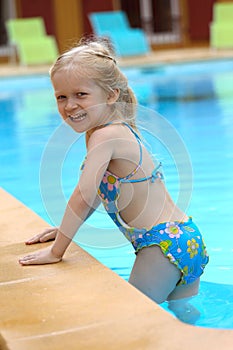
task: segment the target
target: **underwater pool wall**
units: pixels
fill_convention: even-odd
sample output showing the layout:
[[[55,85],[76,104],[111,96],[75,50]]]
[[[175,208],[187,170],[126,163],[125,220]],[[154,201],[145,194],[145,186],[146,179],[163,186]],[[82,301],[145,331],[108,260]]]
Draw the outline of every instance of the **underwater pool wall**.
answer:
[[[50,265],[21,267],[17,262],[19,257],[37,249],[42,246],[27,246],[23,243],[27,238],[46,227],[46,223],[33,212],[1,188],[0,193],[0,218],[1,222],[0,241],[1,250],[0,259],[1,272],[0,285],[0,349],[23,350],[64,350],[64,348],[71,350],[102,349],[128,349],[179,350],[187,348],[191,350],[197,349],[228,350],[232,349],[233,339],[233,330],[221,330],[191,326],[180,322],[109,269],[104,266],[74,243],[69,247],[62,263]],[[44,243],[44,247],[51,243]]]

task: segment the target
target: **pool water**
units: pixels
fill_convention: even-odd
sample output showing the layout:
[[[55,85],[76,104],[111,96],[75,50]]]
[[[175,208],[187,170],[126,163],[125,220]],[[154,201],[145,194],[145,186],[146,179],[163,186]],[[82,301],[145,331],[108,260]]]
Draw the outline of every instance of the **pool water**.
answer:
[[[183,180],[184,200],[187,211],[194,219],[203,233],[210,257],[210,261],[203,275],[199,295],[193,298],[191,302],[201,312],[201,316],[195,324],[199,326],[221,328],[233,328],[233,236],[231,232],[233,221],[233,89],[233,60],[218,60],[214,61],[129,68],[123,69],[136,93],[140,105],[139,124],[146,126],[141,132],[158,158],[162,160],[166,183],[171,193],[178,200],[180,190],[179,175]],[[39,75],[7,78],[0,78],[0,134],[1,144],[0,159],[1,165],[0,178],[2,187],[35,211],[49,223],[58,224],[64,209],[65,203],[77,181],[79,174],[79,167],[85,154],[84,139],[83,135],[78,136],[61,123],[56,107],[52,89],[48,76]],[[75,240],[99,260],[127,281],[134,261],[134,253],[131,247],[112,224],[103,210],[99,209],[89,220]],[[167,147],[168,138],[161,139],[157,134],[158,125],[172,132],[172,143]],[[179,153],[182,148],[182,153],[190,163],[187,168],[179,166]],[[161,306],[168,309],[166,303]]]

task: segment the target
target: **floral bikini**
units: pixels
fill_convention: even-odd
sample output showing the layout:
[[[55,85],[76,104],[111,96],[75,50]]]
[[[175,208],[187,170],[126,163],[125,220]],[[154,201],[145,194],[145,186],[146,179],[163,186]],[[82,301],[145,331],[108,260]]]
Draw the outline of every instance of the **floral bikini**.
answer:
[[[98,191],[99,196],[107,212],[111,218],[125,236],[132,244],[136,253],[142,249],[149,246],[156,245],[160,247],[163,253],[181,272],[181,278],[178,284],[188,284],[194,282],[203,272],[205,267],[209,260],[205,245],[199,230],[190,217],[187,222],[163,222],[149,229],[144,228],[140,229],[128,226],[122,219],[118,208],[117,201],[120,195],[120,188],[122,183],[135,183],[145,181],[151,181],[152,183],[157,179],[163,179],[163,174],[159,171],[161,163],[155,168],[150,176],[137,179],[131,179],[134,174],[138,171],[142,163],[142,150],[141,139],[128,123],[122,123],[130,129],[135,136],[139,145],[140,157],[139,163],[134,171],[125,177],[119,177],[107,170],[104,175]]]

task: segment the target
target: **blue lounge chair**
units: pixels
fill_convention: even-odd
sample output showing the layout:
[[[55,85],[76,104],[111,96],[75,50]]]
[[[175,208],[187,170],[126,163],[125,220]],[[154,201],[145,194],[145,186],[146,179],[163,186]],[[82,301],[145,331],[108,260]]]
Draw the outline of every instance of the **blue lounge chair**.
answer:
[[[117,55],[122,56],[143,55],[148,53],[150,49],[146,36],[143,30],[138,28],[131,28],[128,19],[126,15],[123,11],[112,11],[110,12],[98,12],[89,14],[89,19],[92,26],[93,30],[96,35],[109,38],[114,46]]]

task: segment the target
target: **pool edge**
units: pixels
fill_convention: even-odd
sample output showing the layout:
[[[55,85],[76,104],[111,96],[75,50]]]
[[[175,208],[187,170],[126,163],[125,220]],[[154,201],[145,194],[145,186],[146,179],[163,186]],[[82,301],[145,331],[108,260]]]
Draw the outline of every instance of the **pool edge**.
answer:
[[[217,50],[208,46],[206,47],[202,47],[180,48],[175,49],[153,50],[149,54],[138,56],[133,56],[121,58],[119,57],[117,61],[120,67],[144,66],[171,63],[187,62],[200,60],[201,61],[210,60],[229,59],[233,59],[233,49],[221,49]],[[17,64],[12,64],[0,64],[0,77],[5,77],[22,75],[41,74],[45,74],[49,75],[49,70],[51,65],[38,65],[24,66]]]

